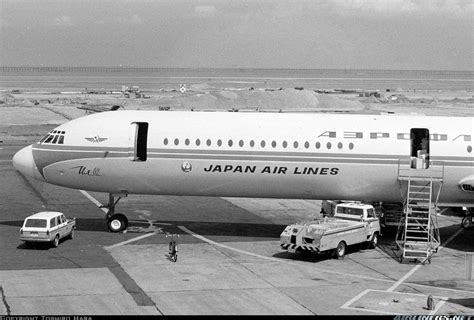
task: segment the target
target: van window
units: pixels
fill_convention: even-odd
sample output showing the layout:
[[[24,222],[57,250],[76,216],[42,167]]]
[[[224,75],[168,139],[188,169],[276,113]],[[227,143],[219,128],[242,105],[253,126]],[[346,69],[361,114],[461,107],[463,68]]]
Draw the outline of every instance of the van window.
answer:
[[[25,224],[25,227],[33,227],[42,228],[46,228],[47,224],[47,220],[43,219],[28,219]]]
[[[50,221],[50,228],[52,228],[56,226],[56,219],[55,218],[51,218]]]

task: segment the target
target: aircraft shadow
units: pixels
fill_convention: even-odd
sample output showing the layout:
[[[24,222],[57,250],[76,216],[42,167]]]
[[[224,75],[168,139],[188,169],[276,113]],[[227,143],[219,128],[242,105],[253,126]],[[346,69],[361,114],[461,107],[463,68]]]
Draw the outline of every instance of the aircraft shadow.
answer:
[[[235,237],[242,238],[237,241],[278,240],[281,233],[287,225],[271,224],[233,223],[213,222],[179,221],[153,221],[152,227],[160,232],[184,235],[188,233],[178,228],[178,226],[183,226],[200,235],[207,237],[219,237],[218,241],[224,242],[229,241],[236,241]],[[397,261],[401,252],[399,251],[395,241],[397,228],[384,228],[382,237],[380,237],[378,248]],[[474,230],[466,229],[444,247],[463,252],[472,252],[472,247],[474,243]],[[97,218],[76,218],[76,226],[78,231],[108,232],[105,219]],[[440,233],[441,243],[443,243],[462,228],[460,224],[439,228]],[[151,231],[149,223],[145,221],[130,221],[129,228],[137,230],[132,232],[143,233]],[[13,220],[11,221],[0,221],[0,225],[12,226],[21,228],[23,220]],[[325,258],[323,254],[303,258],[318,261]],[[359,250],[364,247],[350,246],[348,253]],[[286,258],[283,254],[282,258]]]

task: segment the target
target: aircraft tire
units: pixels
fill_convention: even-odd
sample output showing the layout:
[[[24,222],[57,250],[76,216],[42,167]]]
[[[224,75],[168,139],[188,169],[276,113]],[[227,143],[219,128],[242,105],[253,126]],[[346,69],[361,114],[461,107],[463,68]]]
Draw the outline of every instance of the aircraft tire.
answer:
[[[334,251],[334,254],[335,258],[342,259],[344,256],[346,252],[346,247],[347,249],[346,243],[343,241],[339,242],[339,243]]]
[[[128,220],[125,215],[119,213],[113,215],[108,219],[107,224],[109,231],[115,233],[120,232],[126,229],[128,224]]]

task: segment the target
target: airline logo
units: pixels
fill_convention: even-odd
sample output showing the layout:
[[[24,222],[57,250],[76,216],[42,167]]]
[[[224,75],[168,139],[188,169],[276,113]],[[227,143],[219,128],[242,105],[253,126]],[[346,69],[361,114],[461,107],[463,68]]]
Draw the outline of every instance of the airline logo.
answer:
[[[191,171],[192,170],[192,166],[191,163],[190,163],[186,161],[186,162],[183,163],[181,167],[183,172],[187,173]]]
[[[98,135],[97,135],[93,137],[85,137],[85,141],[86,140],[93,143],[98,143],[108,140],[108,138],[102,138]]]

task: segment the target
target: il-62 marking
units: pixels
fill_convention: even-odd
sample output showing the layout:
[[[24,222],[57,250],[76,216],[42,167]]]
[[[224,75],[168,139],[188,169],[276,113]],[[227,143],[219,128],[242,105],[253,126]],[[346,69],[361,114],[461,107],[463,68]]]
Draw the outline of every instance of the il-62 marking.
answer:
[[[78,169],[78,175],[97,176],[102,176],[100,173],[100,168],[96,168],[96,167],[92,169],[88,169],[87,167],[83,166],[77,166],[75,167],[70,168],[73,169]]]

